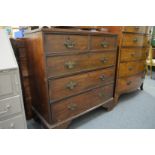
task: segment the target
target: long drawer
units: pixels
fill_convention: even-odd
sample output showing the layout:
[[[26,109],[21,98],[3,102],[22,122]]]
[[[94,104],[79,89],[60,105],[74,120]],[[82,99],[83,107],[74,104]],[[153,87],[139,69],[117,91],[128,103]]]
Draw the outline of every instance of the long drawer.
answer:
[[[128,46],[135,47],[148,47],[150,45],[149,38],[150,37],[142,35],[134,34],[123,34],[122,45],[124,47],[130,47]]]
[[[122,77],[134,75],[138,73],[144,72],[145,68],[145,61],[136,61],[134,62],[130,62],[120,63],[119,72],[119,77]]]
[[[12,97],[8,99],[6,99],[0,100],[0,118],[14,114],[18,113],[22,111],[21,105],[20,96],[15,96],[17,97]]]
[[[142,60],[146,60],[147,50],[146,48],[122,48],[121,50],[121,54],[120,61],[123,62],[127,61]]]
[[[71,117],[75,116],[92,108],[103,103],[103,105],[106,100],[113,98],[113,84],[109,85],[95,89],[92,90],[86,93],[81,94],[74,97],[69,98],[65,100],[58,102],[54,104],[51,104],[52,116],[53,123],[56,122],[62,121]]]
[[[89,71],[95,69],[103,68],[108,67],[115,65],[116,59],[116,51],[106,51],[104,52],[98,52],[88,53],[73,55],[69,55],[55,56],[47,57],[47,73],[48,77],[52,77],[63,76],[69,74],[76,73],[84,71]]]
[[[139,87],[140,87],[140,86],[142,83],[144,79],[145,75],[146,74],[143,73],[129,77],[125,78],[120,78],[118,79],[118,83],[117,92],[120,93],[125,92],[129,92],[135,90]]]
[[[78,51],[78,52],[82,52],[86,50],[88,50],[88,36],[73,35],[69,35],[65,34],[67,35],[51,34],[46,34],[44,37],[45,46],[45,50],[47,54],[54,53],[72,52],[71,51],[73,52]]]
[[[61,99],[84,91],[101,85],[106,85],[104,84],[114,82],[115,71],[115,67],[111,67],[111,68],[104,69],[90,72],[85,73],[72,76],[63,78],[56,79],[54,80],[50,80],[49,83],[49,94],[51,102],[54,102],[55,100],[59,100]]]
[[[25,123],[23,115],[19,115],[15,117],[4,121],[0,121],[0,129],[25,129],[26,127],[24,121]]]

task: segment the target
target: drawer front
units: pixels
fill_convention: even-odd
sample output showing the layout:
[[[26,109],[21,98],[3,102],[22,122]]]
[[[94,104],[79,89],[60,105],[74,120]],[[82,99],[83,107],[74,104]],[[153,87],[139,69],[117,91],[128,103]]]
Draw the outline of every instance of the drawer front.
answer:
[[[91,50],[111,50],[116,49],[117,45],[116,42],[116,40],[117,42],[116,37],[108,36],[92,36],[91,39],[91,48],[90,46]]]
[[[12,118],[8,120],[2,121],[0,121],[0,129],[25,129],[26,128],[25,123],[24,117],[21,115],[18,116],[13,118]]]
[[[145,48],[131,48],[133,49],[127,48],[122,48],[121,51],[121,62],[127,61],[140,60],[146,60],[147,53],[147,49]]]
[[[53,123],[57,122],[62,121],[69,118],[73,116],[75,116],[98,105],[103,103],[107,100],[112,98],[113,96],[113,86],[112,84],[100,88],[94,89],[86,93],[81,94],[59,102],[51,105],[52,115],[52,117]]]
[[[14,97],[7,99],[0,100],[0,118],[11,115],[17,113],[21,112],[22,111],[21,106],[20,96],[15,96],[17,97]]]
[[[7,70],[5,71],[0,71],[0,100],[5,98],[17,95],[19,91],[19,82],[16,74],[18,73],[15,71]]]
[[[56,100],[58,100],[64,98],[68,96],[74,95],[78,93],[82,92],[95,87],[106,84],[106,83],[113,82],[114,80],[115,72],[115,68],[113,67],[110,68],[96,71],[94,71],[90,72],[76,75],[64,78],[62,78],[54,80],[50,80],[49,83],[49,94],[51,102],[53,102]]]
[[[119,72],[119,77],[123,77],[132,75],[137,74],[143,72],[144,72],[145,68],[145,61],[135,61],[137,62],[132,62],[120,63]]]
[[[135,90],[139,87],[141,86],[139,85],[141,85],[143,81],[145,76],[144,73],[141,73],[141,74],[126,78],[122,78],[118,79],[118,83],[117,90],[118,93],[127,92],[129,92]]]
[[[124,26],[123,31],[124,32],[130,32],[139,33],[143,33],[143,34],[147,33],[147,31],[148,27],[146,26]]]
[[[107,52],[103,52],[82,54],[74,55],[55,56],[51,57],[47,57],[47,71],[48,77],[62,76],[65,75],[78,72],[101,68],[108,67],[114,65],[116,60],[116,52],[114,51],[111,51]]]
[[[150,38],[146,36],[134,34],[123,34],[122,45],[122,46],[127,47],[125,46],[129,47],[127,46],[136,47],[146,47],[150,45]]]
[[[72,35],[61,35],[47,34],[44,36],[45,48],[46,53],[55,53],[75,51],[79,51],[88,50],[88,36]]]

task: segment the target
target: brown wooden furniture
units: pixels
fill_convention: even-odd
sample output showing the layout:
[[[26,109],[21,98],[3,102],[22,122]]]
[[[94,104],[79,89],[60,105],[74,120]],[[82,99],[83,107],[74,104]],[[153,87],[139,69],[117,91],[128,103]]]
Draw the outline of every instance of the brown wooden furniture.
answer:
[[[143,83],[145,75],[145,67],[146,57],[150,43],[150,36],[152,32],[152,27],[146,26],[120,26],[112,27],[114,26],[109,26],[109,31],[112,32],[119,34],[118,38],[119,52],[117,70],[117,76],[115,94],[115,103],[117,103],[118,99],[121,94],[131,92],[136,90],[140,87],[142,90],[143,88]]]
[[[11,39],[11,41],[16,57],[19,67],[21,80],[23,96],[25,111],[26,115],[26,119],[28,120],[32,118],[32,96],[30,88],[30,78],[28,64],[27,50],[26,43],[24,38],[20,39]]]
[[[44,29],[40,30],[32,31],[26,33],[25,36],[28,47],[28,55],[30,62],[29,64],[30,66],[31,85],[33,90],[33,110],[34,112],[44,125],[45,127],[50,128],[66,128],[71,120],[92,110],[100,106],[109,109],[113,107],[114,101],[114,95],[115,75],[117,52],[117,35],[107,33],[72,30],[54,29]]]

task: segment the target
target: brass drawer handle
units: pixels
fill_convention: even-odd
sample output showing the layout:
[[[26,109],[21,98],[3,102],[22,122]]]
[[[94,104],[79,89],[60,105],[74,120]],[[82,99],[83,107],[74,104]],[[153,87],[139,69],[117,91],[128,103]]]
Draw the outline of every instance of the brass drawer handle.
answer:
[[[101,46],[104,48],[107,48],[109,45],[109,43],[107,42],[101,42]]]
[[[105,76],[103,75],[101,75],[100,78],[103,82],[105,80]]]
[[[138,42],[138,40],[139,39],[135,38],[134,37],[133,42]]]
[[[73,81],[70,81],[66,86],[66,88],[70,89],[68,90],[73,90],[77,85],[77,83]]]
[[[69,61],[65,63],[65,67],[69,69],[71,69],[75,68],[76,63],[73,61]]]
[[[127,85],[129,85],[133,82],[129,81],[128,80]]]
[[[100,98],[106,97],[105,96],[104,92],[101,92],[98,94]]]
[[[70,104],[72,105],[68,105],[67,108],[72,111],[73,111],[77,109],[77,105],[75,104]]]
[[[102,58],[99,60],[103,63],[107,63],[108,62],[108,58]]]
[[[128,69],[129,71],[133,71],[131,70],[134,68],[130,67]]]
[[[69,39],[67,39],[64,43],[64,45],[65,47],[70,49],[73,48],[74,48],[75,44],[75,42]]]

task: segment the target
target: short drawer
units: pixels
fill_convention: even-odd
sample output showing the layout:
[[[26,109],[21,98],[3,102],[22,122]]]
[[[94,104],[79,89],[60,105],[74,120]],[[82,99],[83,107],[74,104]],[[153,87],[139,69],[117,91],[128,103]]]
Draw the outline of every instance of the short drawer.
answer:
[[[12,97],[8,99],[6,99],[0,100],[0,118],[11,115],[17,113],[21,112],[22,108],[21,110],[21,105],[20,96],[15,96],[17,97]]]
[[[91,50],[113,50],[117,48],[117,43],[116,45],[117,41],[116,39],[118,39],[114,36],[92,36],[91,39],[91,48],[90,46]]]
[[[109,67],[113,65],[115,65],[116,59],[116,51],[110,51],[106,52],[97,52],[81,54],[73,55],[67,55],[59,56],[47,57],[47,71],[48,77],[54,77],[61,76],[74,73],[85,71],[89,71],[95,69],[103,68],[105,67]]]
[[[146,74],[143,73],[136,75],[126,78],[119,78],[118,81],[117,89],[117,93],[128,92],[135,90],[137,90],[141,85],[144,79],[145,75]]]
[[[53,123],[65,120],[71,117],[73,117],[92,108],[101,104],[104,104],[105,101],[109,99],[113,98],[113,84],[109,85],[95,89],[92,90],[86,93],[84,93],[80,95],[75,96],[65,100],[55,103],[51,105],[52,115],[52,117]]]
[[[26,127],[25,121],[24,120],[24,116],[20,115],[17,116],[8,120],[0,121],[0,129],[25,129]]]
[[[84,73],[72,76],[69,77],[52,80],[49,81],[49,94],[51,102],[53,102],[69,96],[74,95],[81,92],[91,89],[98,86],[104,85],[107,83],[113,83],[114,81],[115,71],[115,67],[111,67],[111,68],[94,71],[86,73]]]
[[[120,53],[121,57],[121,62],[127,61],[140,60],[146,60],[147,52],[147,48],[121,48],[121,55]]]
[[[143,34],[147,33],[148,27],[146,26],[124,26],[123,28],[123,32],[128,32],[139,33],[143,33]]]
[[[45,50],[47,54],[54,53],[66,52],[75,51],[81,51],[88,50],[88,36],[74,35],[60,35],[56,34],[58,35],[50,34],[45,34],[44,36]]]
[[[122,42],[122,46],[125,47],[131,46],[132,47],[146,47],[150,45],[150,38],[147,36],[140,35],[134,34],[123,34]]]
[[[137,61],[135,62],[130,62],[120,63],[119,72],[119,77],[122,77],[129,76],[143,72],[144,72],[145,68],[145,61]]]

